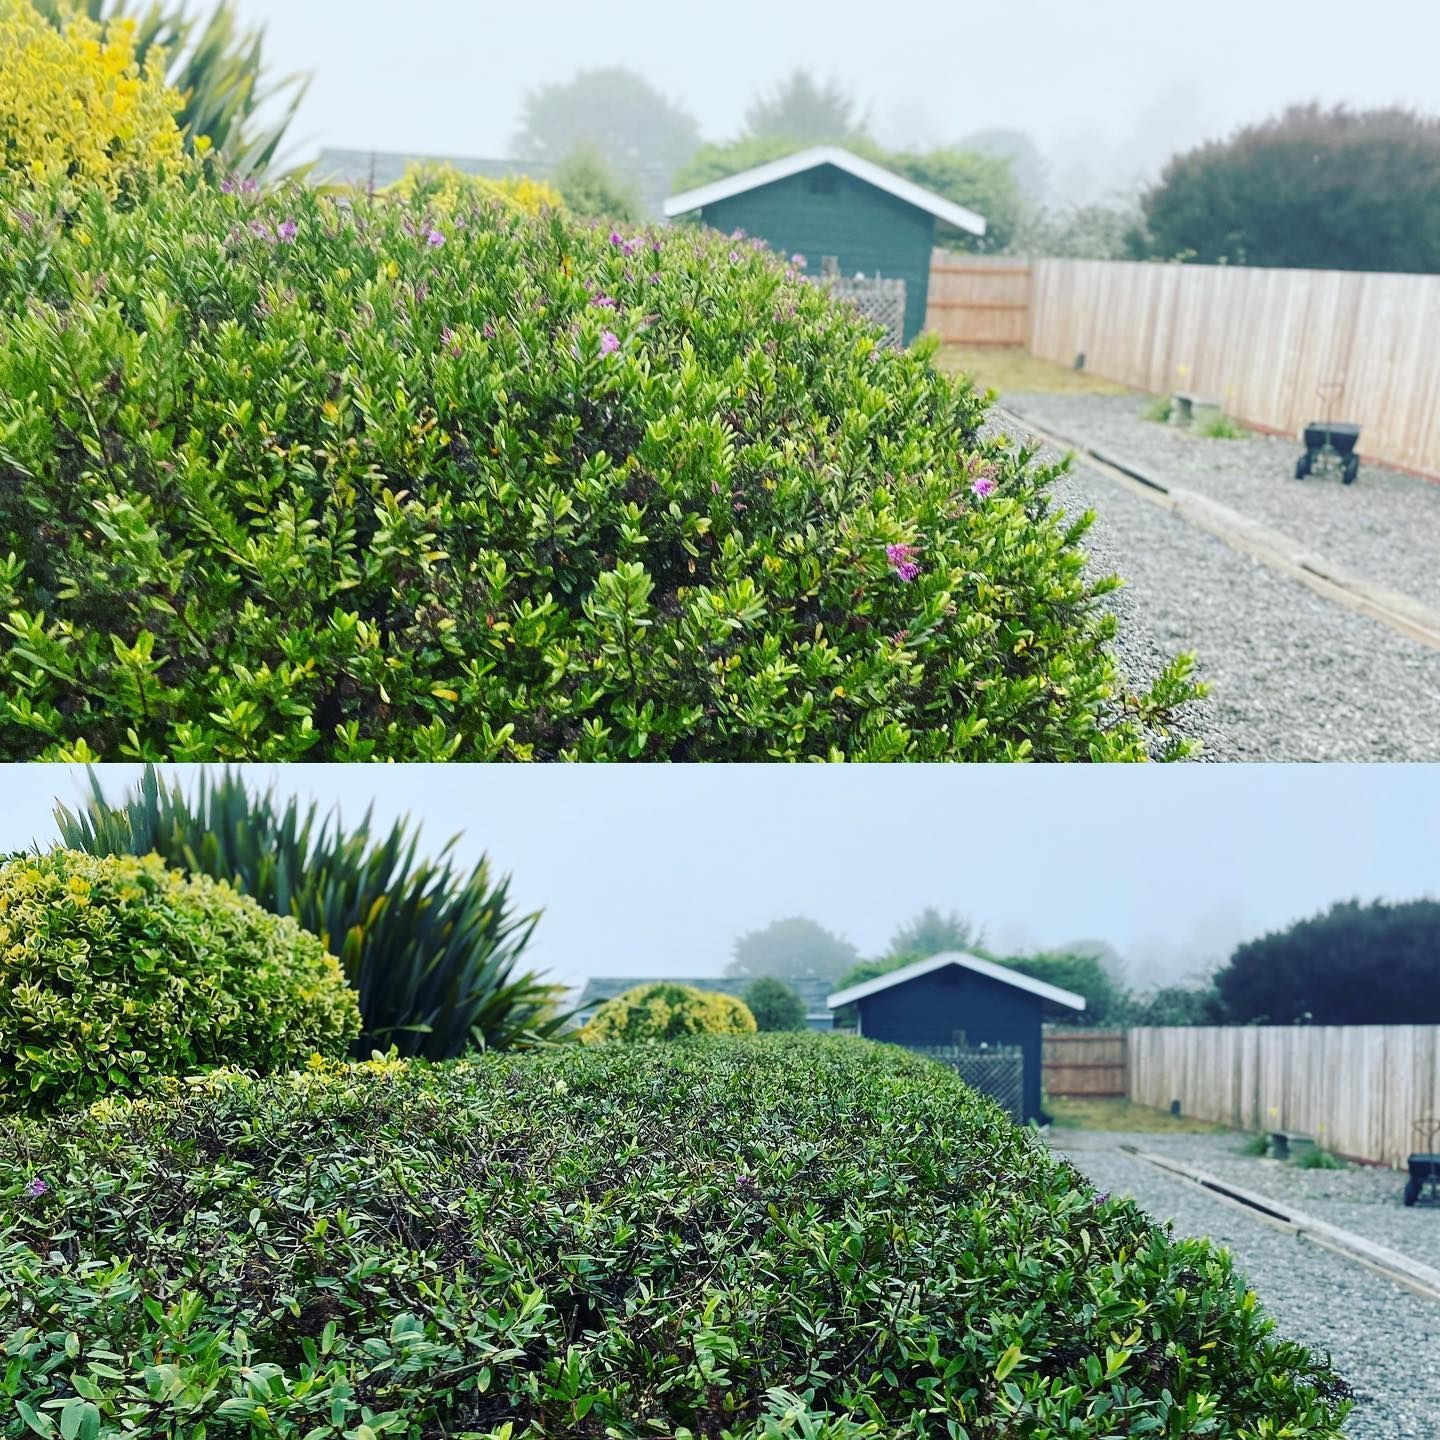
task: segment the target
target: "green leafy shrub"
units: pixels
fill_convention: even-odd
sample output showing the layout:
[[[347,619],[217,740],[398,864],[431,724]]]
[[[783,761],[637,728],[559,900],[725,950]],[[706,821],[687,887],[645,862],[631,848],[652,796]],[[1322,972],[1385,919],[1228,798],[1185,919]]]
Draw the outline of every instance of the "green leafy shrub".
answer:
[[[313,801],[305,810],[293,795],[281,808],[272,791],[251,795],[240,772],[200,773],[192,800],[148,765],[139,783],[118,806],[108,802],[93,772],[89,805],[79,814],[58,806],[54,817],[64,845],[98,855],[158,853],[175,868],[227,881],[274,914],[291,916],[336,952],[347,980],[358,995],[364,1025],[354,1048],[359,1056],[395,1046],[401,1054],[444,1060],[473,1047],[510,1048],[555,1035],[566,1018],[556,1008],[562,989],[515,970],[540,916],[514,914],[509,900],[510,878],[494,881],[484,855],[467,875],[456,869],[447,843],[436,862],[417,858],[418,832],[404,816],[383,836],[372,835],[369,811],[356,827],[343,829],[338,812],[322,820]]]
[[[703,1038],[671,1046],[570,1048],[433,1065],[381,1062],[257,1080],[219,1075],[166,1101],[105,1102],[89,1116],[0,1126],[0,1337],[6,1344],[4,1433],[222,1434],[248,1440],[281,1436],[639,1436],[923,1440],[933,1435],[1111,1437],[1122,1421],[1131,1435],[1338,1439],[1348,1392],[1328,1364],[1277,1336],[1221,1249],[1171,1237],[1128,1201],[1104,1198],[940,1066],[889,1047],[834,1037]]]
[[[0,757],[164,759],[1140,759],[1155,749],[1169,708],[1195,693],[1178,661],[1148,695],[1126,695],[1109,648],[1115,620],[1094,601],[1117,582],[1087,579],[1080,542],[1089,518],[1052,512],[1045,471],[1004,439],[980,437],[985,405],[966,382],[938,374],[925,351],[886,351],[876,330],[756,247],[694,230],[619,235],[490,203],[443,220],[385,198],[347,203],[298,187],[258,196],[187,183],[121,211],[90,198],[60,223],[33,194],[0,202]]]
[[[1259,1158],[1267,1156],[1269,1152],[1269,1136],[1261,1132],[1247,1137],[1240,1147],[1240,1153],[1246,1156]]]
[[[757,1027],[755,1018],[743,1002],[731,995],[670,982],[661,982],[636,987],[602,1003],[578,1035],[584,1044],[618,1041],[629,1043],[651,1040],[674,1040],[697,1034],[753,1034]]]
[[[1173,411],[1173,401],[1171,397],[1163,395],[1155,398],[1142,412],[1142,418],[1152,422],[1164,424],[1171,422]]]
[[[1347,1162],[1335,1154],[1316,1145],[1302,1148],[1295,1154],[1293,1162],[1297,1168],[1308,1170],[1334,1170],[1348,1168]]]
[[[108,1090],[138,1090],[161,1074],[184,1074],[214,1065],[238,1065],[265,1071],[301,1064],[313,1053],[342,1057],[359,1029],[359,1009],[334,957],[295,921],[276,917],[222,883],[169,871],[158,856],[98,858],[66,850],[42,856],[14,856],[0,863],[0,1111],[43,1111],[86,1104]]]
[[[759,1031],[798,1031],[806,1028],[804,1003],[796,992],[782,981],[771,976],[761,976],[746,988],[742,997],[745,1006],[750,1012]]]
[[[603,219],[619,222],[636,222],[642,218],[643,204],[637,187],[614,171],[596,146],[582,143],[574,147],[559,161],[551,175],[551,182],[563,198],[566,209],[581,219]]]
[[[1249,433],[1245,426],[1224,414],[1220,413],[1210,417],[1195,428],[1195,433],[1205,438],[1228,439],[1245,439]]]

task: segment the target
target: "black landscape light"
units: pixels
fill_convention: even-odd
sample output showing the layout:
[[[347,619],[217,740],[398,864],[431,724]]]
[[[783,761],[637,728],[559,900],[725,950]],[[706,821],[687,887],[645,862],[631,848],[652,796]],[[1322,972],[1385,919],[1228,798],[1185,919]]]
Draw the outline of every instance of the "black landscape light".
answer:
[[[1303,429],[1305,452],[1296,462],[1295,477],[1302,480],[1313,473],[1324,473],[1338,467],[1344,484],[1351,485],[1358,476],[1359,456],[1354,452],[1362,428],[1357,424],[1328,419],[1309,422]],[[1339,381],[1318,386],[1317,394],[1325,402],[1326,413],[1343,388]]]
[[[1431,1118],[1418,1121],[1415,1128],[1429,1150],[1410,1154],[1408,1161],[1409,1178],[1404,1191],[1404,1203],[1407,1207],[1423,1203],[1440,1205],[1440,1154],[1436,1150],[1437,1136],[1440,1136],[1440,1119]],[[1428,1191],[1422,1202],[1422,1193]]]

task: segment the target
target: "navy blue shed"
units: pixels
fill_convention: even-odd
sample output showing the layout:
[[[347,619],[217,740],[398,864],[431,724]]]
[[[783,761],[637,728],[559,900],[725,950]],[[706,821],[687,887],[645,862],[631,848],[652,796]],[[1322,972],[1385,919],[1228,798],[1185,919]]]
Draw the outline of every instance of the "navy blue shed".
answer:
[[[832,1011],[851,1004],[857,1009],[859,1033],[868,1038],[913,1048],[960,1045],[1019,1047],[1023,1052],[1024,1120],[1041,1118],[1043,1021],[1049,1013],[1083,1011],[1084,997],[1037,980],[1010,968],[966,953],[950,952],[922,960],[826,997]]]

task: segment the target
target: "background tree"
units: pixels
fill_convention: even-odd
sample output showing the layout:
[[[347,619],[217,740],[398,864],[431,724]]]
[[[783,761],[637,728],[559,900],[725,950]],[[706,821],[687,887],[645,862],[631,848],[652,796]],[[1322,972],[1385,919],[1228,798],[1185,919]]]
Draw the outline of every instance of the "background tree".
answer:
[[[633,222],[640,219],[644,208],[638,189],[634,182],[620,177],[595,145],[583,143],[572,148],[556,166],[550,177],[551,184],[562,196],[569,211],[581,219],[604,219]]]
[[[1065,1024],[1089,1026],[1124,1023],[1127,997],[1123,988],[1108,971],[1103,960],[1094,954],[1075,954],[1062,951],[1052,951],[997,959],[1001,963],[1043,982],[1084,996],[1087,1005],[1083,1012],[1070,1014],[1065,1017]]]
[[[1125,1024],[1135,1026],[1180,1026],[1217,1024],[1220,1018],[1219,996],[1209,982],[1198,986],[1177,985],[1162,987],[1150,993],[1131,997],[1125,1011]]]
[[[772,976],[778,978],[814,976],[836,979],[859,959],[857,948],[806,917],[793,917],[776,921],[761,929],[744,934],[735,940],[732,960],[724,972],[730,976]]]
[[[190,11],[187,5],[155,1],[143,6],[123,0],[33,0],[37,9],[58,28],[77,11],[100,23],[129,17],[136,22],[135,49],[138,62],[165,53],[164,80],[184,97],[176,118],[188,149],[195,151],[202,140],[223,170],[258,175],[270,168],[310,84],[309,74],[293,74],[274,81],[267,76],[263,52],[264,28],[241,24],[233,0],[221,0],[205,15]]]
[[[760,976],[744,990],[743,1001],[754,1017],[759,1031],[800,1031],[806,1028],[804,1004],[798,994],[782,981],[770,976]]]
[[[845,145],[868,134],[868,115],[859,112],[856,100],[834,78],[820,85],[805,69],[797,68],[771,91],[756,97],[743,117],[745,138],[778,138],[789,142],[789,149],[798,145],[831,144]]]
[[[906,962],[950,951],[965,951],[981,941],[981,933],[968,918],[954,912],[943,914],[934,907],[926,907],[918,916],[899,927],[889,942],[888,956],[903,958]]]
[[[1440,901],[1427,899],[1395,904],[1377,901],[1365,906],[1354,900],[1334,905],[1328,911],[1239,946],[1214,979],[1223,1017],[1228,1023],[1401,1024],[1440,1024]]]
[[[619,66],[581,71],[570,81],[540,86],[530,91],[523,102],[521,124],[512,142],[516,159],[556,166],[579,145],[597,149],[620,176],[637,184],[648,207],[655,208],[667,189],[670,176],[693,155],[700,143],[698,123],[681,105],[666,98],[637,73]]]
[[[954,149],[1005,160],[1022,196],[1029,205],[1038,206],[1044,201],[1048,183],[1048,165],[1034,139],[1024,130],[1005,128],[990,128],[974,132],[958,141]]]
[[[1139,256],[1254,265],[1432,273],[1440,271],[1440,119],[1397,108],[1355,112],[1341,107],[1328,111],[1315,104],[1288,108],[1285,113],[1174,158],[1142,200],[1143,224],[1131,237],[1132,250]]]

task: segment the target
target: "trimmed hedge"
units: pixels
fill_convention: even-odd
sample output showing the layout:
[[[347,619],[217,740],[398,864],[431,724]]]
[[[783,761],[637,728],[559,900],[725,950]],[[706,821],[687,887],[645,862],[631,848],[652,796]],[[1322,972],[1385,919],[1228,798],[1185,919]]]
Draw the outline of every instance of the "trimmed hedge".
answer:
[[[158,1076],[236,1064],[261,1070],[290,1069],[314,1053],[342,1057],[360,1029],[359,1006],[334,956],[292,919],[276,917],[223,883],[167,869],[159,856],[98,858],[62,849],[42,856],[23,855],[0,861],[0,1111],[44,1111],[87,1104],[106,1091],[143,1089]]]
[[[1096,1196],[1080,1177],[934,1063],[858,1039],[786,1036],[585,1049],[451,1062],[373,1062],[257,1081],[220,1073],[163,1101],[101,1102],[89,1116],[0,1127],[0,1292],[8,1329],[0,1408],[4,1434],[199,1434],[235,1436],[738,1437],[952,1437],[1251,1436],[1339,1437],[1347,1390],[1327,1364],[1277,1337],[1221,1250],[1169,1237],[1129,1203]]]
[[[674,1040],[697,1034],[754,1034],[757,1028],[756,1019],[742,1001],[728,994],[670,982],[660,982],[633,988],[600,1004],[591,1020],[579,1031],[579,1038],[586,1045],[614,1041],[633,1043],[649,1040]]]
[[[1145,695],[1126,695],[1108,647],[1114,625],[1084,573],[1083,518],[1052,514],[1043,471],[1000,439],[982,439],[983,399],[915,353],[882,350],[875,329],[752,244],[685,228],[622,235],[494,202],[446,215],[390,198],[337,200],[304,188],[226,194],[193,183],[165,186],[128,208],[0,193],[0,758],[264,759],[1136,759],[1164,749],[1164,719],[1194,690],[1180,661]]]

